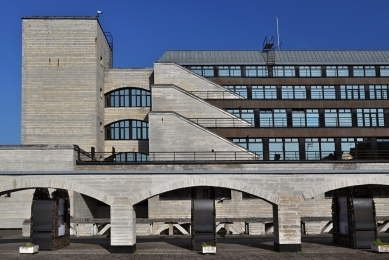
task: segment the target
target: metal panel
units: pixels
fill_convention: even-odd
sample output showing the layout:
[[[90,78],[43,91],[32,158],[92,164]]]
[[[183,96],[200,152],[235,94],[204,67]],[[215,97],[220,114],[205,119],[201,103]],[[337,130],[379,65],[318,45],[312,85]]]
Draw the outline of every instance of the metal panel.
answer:
[[[360,249],[364,248],[368,248],[370,249],[372,242],[373,241],[376,239],[374,230],[369,230],[371,231],[356,231],[356,248]]]
[[[51,237],[51,232],[41,232],[39,233],[33,233],[32,236],[32,243],[38,245],[40,250],[52,250],[53,240],[52,235]]]
[[[53,227],[53,213],[54,201],[52,200],[35,200],[33,203],[33,231],[46,231],[51,232]]]
[[[370,198],[353,198],[354,210],[355,222],[355,226],[356,230],[360,231],[361,230],[374,230],[375,226],[375,221],[373,213],[373,204],[372,206],[373,200]]]
[[[213,218],[214,204],[214,200],[212,199],[194,199],[194,210],[195,214],[194,215],[195,229],[196,233],[213,233]]]

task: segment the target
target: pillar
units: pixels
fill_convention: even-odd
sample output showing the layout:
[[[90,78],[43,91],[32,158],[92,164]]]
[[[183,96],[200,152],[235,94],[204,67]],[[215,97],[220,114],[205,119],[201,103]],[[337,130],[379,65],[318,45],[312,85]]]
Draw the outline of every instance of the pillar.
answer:
[[[300,216],[299,205],[298,201],[294,198],[284,198],[280,204],[274,204],[273,207],[274,241],[274,250],[281,252],[296,252],[301,251],[301,223]]]
[[[111,253],[134,253],[136,249],[136,215],[133,206],[129,204],[128,198],[115,198],[114,202],[111,206]]]

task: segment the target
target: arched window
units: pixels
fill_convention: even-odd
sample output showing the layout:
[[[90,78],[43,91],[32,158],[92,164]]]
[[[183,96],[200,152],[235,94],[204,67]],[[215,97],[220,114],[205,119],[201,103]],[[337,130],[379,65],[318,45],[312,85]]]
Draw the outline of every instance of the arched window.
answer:
[[[148,161],[148,155],[140,153],[130,152],[124,152],[115,155],[115,162],[144,162]]]
[[[107,140],[137,140],[141,139],[146,140],[148,139],[148,123],[143,121],[135,120],[124,120],[122,121],[118,121],[110,124],[105,127],[106,139]]]
[[[150,91],[145,90],[136,88],[124,88],[126,89],[121,89],[113,91],[107,94],[106,93],[105,99],[106,103],[106,107],[150,107],[151,105],[151,96]]]

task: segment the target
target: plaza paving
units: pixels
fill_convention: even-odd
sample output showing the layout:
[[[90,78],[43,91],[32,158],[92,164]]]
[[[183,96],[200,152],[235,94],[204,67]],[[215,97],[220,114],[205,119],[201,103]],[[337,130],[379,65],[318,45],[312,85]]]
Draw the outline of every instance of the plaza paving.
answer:
[[[330,235],[312,236],[303,236],[302,241],[302,252],[296,253],[281,253],[273,251],[273,237],[269,236],[230,236],[223,238],[218,236],[217,255],[202,255],[201,253],[190,251],[190,236],[179,236],[137,237],[137,251],[133,254],[109,254],[109,239],[101,237],[80,238],[72,237],[70,246],[56,251],[42,251],[33,255],[21,255],[18,251],[19,246],[29,241],[29,238],[22,238],[20,230],[14,230],[10,231],[0,230],[0,259],[80,259],[84,260],[93,259],[355,259],[389,259],[389,253],[375,253],[370,250],[356,250],[337,246],[332,244],[332,238]],[[381,237],[383,241],[389,241],[389,236]]]

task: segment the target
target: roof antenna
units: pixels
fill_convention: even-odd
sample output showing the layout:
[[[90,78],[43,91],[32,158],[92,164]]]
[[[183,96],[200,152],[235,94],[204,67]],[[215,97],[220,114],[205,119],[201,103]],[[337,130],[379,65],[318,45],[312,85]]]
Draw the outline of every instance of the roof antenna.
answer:
[[[280,43],[279,30],[278,17],[276,17],[276,21],[277,33],[277,50],[280,50],[281,48]]]

